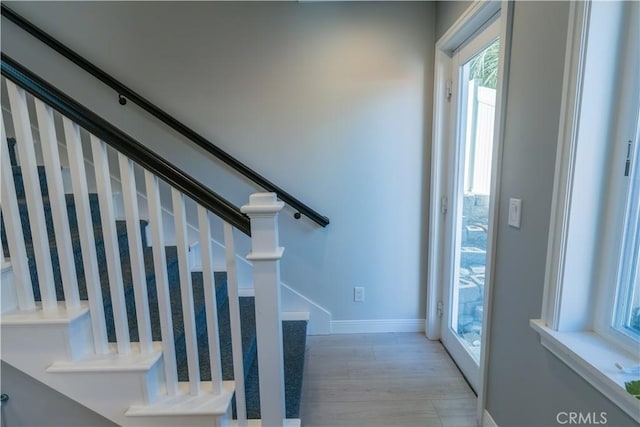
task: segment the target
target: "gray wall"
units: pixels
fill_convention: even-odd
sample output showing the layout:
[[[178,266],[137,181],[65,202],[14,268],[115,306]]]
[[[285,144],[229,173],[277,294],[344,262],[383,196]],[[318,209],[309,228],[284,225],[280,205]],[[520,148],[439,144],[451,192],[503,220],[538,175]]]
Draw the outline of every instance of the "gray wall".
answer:
[[[449,29],[468,7],[472,5],[473,1],[467,1],[462,0],[458,1],[436,1],[436,22],[435,31],[436,41]]]
[[[568,14],[568,4],[564,2],[515,2],[515,6],[505,129],[497,237],[497,253],[493,293],[487,398],[487,409],[499,426],[557,426],[556,415],[559,411],[607,412],[608,426],[633,426],[634,422],[601,394],[540,345],[538,336],[529,326],[529,319],[540,317],[544,282],[545,262],[549,224],[558,131]],[[507,227],[508,200],[512,196],[523,200],[521,229]],[[438,18],[450,4],[438,5]]]
[[[89,426],[96,427],[117,425],[92,411],[16,369],[3,361],[0,366],[2,381],[2,393],[9,394],[9,400],[3,403],[0,412],[0,424],[5,427],[40,427],[49,426],[53,427],[68,426]]]
[[[328,309],[336,320],[424,318],[428,202],[435,3],[344,3],[78,2],[7,2],[9,6],[192,127],[236,157],[327,216],[333,222],[324,230],[306,220],[294,221],[290,209],[281,217],[281,243],[287,248],[282,268],[282,281]],[[117,96],[3,19],[2,50],[187,170],[239,206],[255,189],[194,149],[186,148],[184,141],[173,133],[156,127],[153,121],[129,103],[125,108],[117,105]],[[352,303],[353,286],[366,287],[366,302]]]

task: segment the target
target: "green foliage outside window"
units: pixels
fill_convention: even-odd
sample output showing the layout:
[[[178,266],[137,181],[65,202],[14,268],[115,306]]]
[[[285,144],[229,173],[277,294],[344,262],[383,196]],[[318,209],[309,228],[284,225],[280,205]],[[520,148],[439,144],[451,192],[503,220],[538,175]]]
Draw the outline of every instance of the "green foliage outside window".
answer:
[[[495,40],[494,42],[476,56],[470,61],[470,80],[476,79],[480,81],[480,86],[496,89],[497,87],[498,70],[499,50],[499,40]]]

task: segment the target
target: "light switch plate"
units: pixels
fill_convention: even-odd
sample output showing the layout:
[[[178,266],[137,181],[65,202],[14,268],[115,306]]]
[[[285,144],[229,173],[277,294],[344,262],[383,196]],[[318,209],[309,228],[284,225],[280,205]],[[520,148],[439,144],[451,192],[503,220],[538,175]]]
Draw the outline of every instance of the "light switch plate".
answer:
[[[521,219],[522,201],[521,199],[510,198],[509,203],[509,212],[508,225],[516,228],[520,228]]]

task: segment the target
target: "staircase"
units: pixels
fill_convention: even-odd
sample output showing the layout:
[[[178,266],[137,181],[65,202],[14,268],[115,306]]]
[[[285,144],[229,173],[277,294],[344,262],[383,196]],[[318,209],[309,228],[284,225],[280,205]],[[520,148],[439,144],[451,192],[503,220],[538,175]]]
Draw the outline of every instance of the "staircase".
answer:
[[[251,219],[254,273],[255,296],[239,296],[234,261],[233,226],[222,219],[226,267],[214,269],[211,224],[218,224],[212,212],[160,180],[157,175],[116,151],[8,80],[3,79],[9,93],[12,123],[2,126],[2,253],[3,257],[2,304],[2,360],[120,425],[226,425],[231,424],[298,425],[307,322],[303,319],[282,321],[278,300],[279,277],[276,215],[281,206],[270,193],[255,194],[244,210]],[[72,189],[65,188],[61,162],[66,153]],[[124,220],[117,217],[114,199],[123,198]],[[194,238],[199,245],[200,260],[193,262]],[[197,212],[197,224],[188,224],[187,213]],[[87,174],[95,176],[95,192],[89,189]],[[42,160],[38,160],[34,135],[38,135]],[[16,138],[7,138],[5,129],[11,129]],[[111,187],[119,182],[121,195]],[[29,117],[38,116],[36,124]]]

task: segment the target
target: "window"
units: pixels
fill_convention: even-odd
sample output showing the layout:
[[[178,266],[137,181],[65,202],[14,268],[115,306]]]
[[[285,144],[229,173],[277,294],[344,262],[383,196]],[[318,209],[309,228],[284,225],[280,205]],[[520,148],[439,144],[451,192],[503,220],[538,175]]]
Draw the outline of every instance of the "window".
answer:
[[[640,292],[638,288],[638,266],[640,191],[638,160],[638,135],[640,118],[640,87],[637,76],[640,62],[637,48],[640,36],[637,26],[623,20],[621,25],[618,49],[619,55],[615,84],[609,92],[613,95],[611,127],[607,138],[610,156],[604,187],[606,195],[603,199],[603,224],[599,239],[602,243],[598,256],[599,263],[596,276],[599,288],[594,329],[598,333],[618,345],[637,355],[640,341]],[[631,4],[620,8],[623,15],[638,18],[638,4]]]
[[[638,373],[625,368],[640,364],[640,288],[639,284],[640,202],[640,148],[638,142],[640,115],[640,85],[638,81],[640,32],[636,24],[640,18],[640,2],[572,2],[565,65],[565,79],[558,146],[542,318],[531,322],[532,327],[539,332],[542,344],[639,423],[638,400],[625,391],[625,381],[640,380]]]
[[[637,165],[639,156],[638,143],[640,131],[640,125],[637,125],[635,154],[631,155],[632,141],[628,141],[628,158],[625,162],[625,175],[630,175],[630,170],[633,170],[630,186],[628,207],[626,211],[626,221],[623,236],[623,247],[620,265],[617,301],[620,301],[615,307],[615,317],[612,326],[636,342],[640,341],[640,270],[639,266],[640,230],[640,169]]]
[[[640,130],[639,119],[636,123],[635,141],[630,139],[627,143],[627,152],[624,164],[624,176],[629,178],[628,188],[624,213],[623,233],[620,237],[620,245],[621,249],[618,263],[616,295],[609,326],[619,335],[619,339],[625,341],[637,350],[640,342],[640,269],[638,265],[640,261],[639,257],[640,245],[640,167],[638,167],[639,154],[638,134]]]

